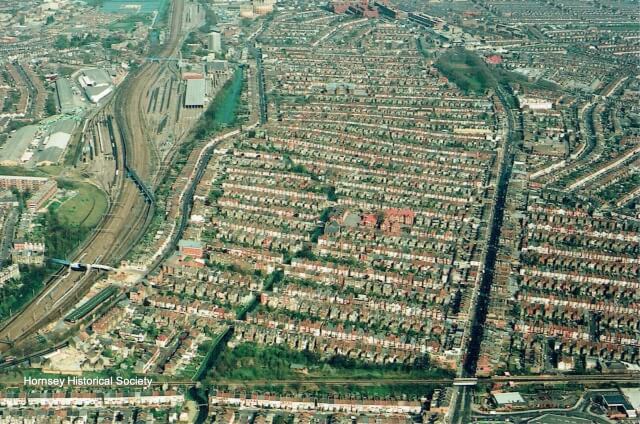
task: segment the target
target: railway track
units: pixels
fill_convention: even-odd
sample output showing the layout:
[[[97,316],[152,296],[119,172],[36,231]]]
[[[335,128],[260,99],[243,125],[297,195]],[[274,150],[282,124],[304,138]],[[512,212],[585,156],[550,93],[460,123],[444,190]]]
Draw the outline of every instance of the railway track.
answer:
[[[207,382],[214,386],[250,387],[300,385],[305,386],[313,385],[336,386],[354,385],[359,386],[402,385],[449,385],[454,383],[455,379],[446,377],[440,378],[377,378],[373,379],[321,378],[304,377],[298,378],[277,380],[269,379],[243,380],[222,380]],[[640,376],[636,374],[622,374],[618,375],[561,375],[557,376],[551,375],[512,376],[508,377],[498,376],[477,379],[479,384],[503,383],[508,382],[537,384],[546,383],[554,383],[561,384],[570,382],[574,383],[591,384],[615,382],[632,382],[637,380]],[[160,377],[152,382],[151,386],[160,386],[166,384],[173,386],[183,386],[190,387],[196,384],[193,380],[173,380]],[[8,367],[51,352],[57,349],[53,347],[43,351],[12,361]],[[13,386],[23,386],[22,379],[9,383]],[[59,348],[65,346],[66,342],[56,346]]]
[[[120,172],[116,175],[115,196],[98,227],[75,253],[76,258],[84,257],[91,262],[115,263],[123,258],[126,254],[139,240],[150,223],[153,216],[153,203],[145,192],[143,181],[151,179],[153,172],[151,165],[149,140],[146,130],[142,125],[144,112],[140,103],[157,67],[164,65],[149,63],[142,66],[137,72],[126,79],[105,109],[115,115],[116,163]],[[0,351],[6,351],[11,345],[18,345],[26,340],[29,335],[60,317],[81,299],[100,276],[92,273],[78,274],[55,274],[45,286],[44,290],[37,296],[19,313],[15,315],[0,328]],[[168,43],[159,55],[170,56],[178,47],[182,37],[181,28],[183,20],[184,0],[176,0],[171,15],[171,31]],[[128,179],[126,170],[133,177]]]

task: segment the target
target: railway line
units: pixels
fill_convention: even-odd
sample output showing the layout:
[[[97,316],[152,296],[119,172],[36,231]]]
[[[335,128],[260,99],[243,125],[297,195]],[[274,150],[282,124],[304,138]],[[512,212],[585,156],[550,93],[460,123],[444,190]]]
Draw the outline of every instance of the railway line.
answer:
[[[96,229],[75,253],[75,258],[83,257],[86,262],[99,262],[116,265],[142,236],[153,216],[153,200],[152,189],[144,183],[154,178],[148,129],[144,125],[144,110],[141,102],[154,74],[163,63],[146,63],[124,81],[103,112],[107,116],[112,113],[114,118],[109,121],[110,137],[117,170],[112,191],[113,195],[106,214]],[[80,274],[57,273],[46,282],[44,290],[0,328],[0,351],[5,351],[12,346],[24,342],[29,335],[62,316],[81,299],[97,279],[99,275],[90,273]],[[182,32],[184,0],[176,0],[172,4],[170,37],[158,56],[171,56],[181,43]]]
[[[208,382],[209,385],[248,387],[300,385],[305,386],[315,385],[334,386],[354,385],[360,386],[399,385],[450,385],[455,383],[456,379],[446,377],[438,378],[370,378],[366,379],[340,378],[323,378],[303,377],[287,379],[275,380],[271,379],[241,380],[234,379],[213,381]],[[626,383],[635,382],[640,377],[638,373],[628,373],[614,376],[608,375],[546,375],[496,376],[477,379],[479,384],[486,384],[512,382],[519,384],[559,384],[570,383],[587,384],[610,383]],[[165,385],[190,387],[196,384],[193,380],[185,379],[179,379],[173,380],[161,377],[153,381],[150,385],[157,386]],[[31,354],[23,358],[11,360],[9,367],[46,354],[65,346],[66,342],[37,353]],[[13,386],[22,386],[22,378],[8,383]]]

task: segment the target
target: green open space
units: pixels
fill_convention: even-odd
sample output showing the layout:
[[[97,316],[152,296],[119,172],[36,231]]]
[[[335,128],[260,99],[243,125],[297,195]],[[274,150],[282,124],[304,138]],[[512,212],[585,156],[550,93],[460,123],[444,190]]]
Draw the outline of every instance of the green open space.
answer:
[[[133,14],[120,19],[110,24],[108,27],[110,31],[117,31],[132,32],[136,27],[139,22],[145,25],[150,25],[152,22],[152,16],[149,14]]]
[[[59,179],[58,187],[68,190],[76,191],[76,195],[60,204],[53,204],[41,218],[41,230],[45,242],[48,257],[65,258],[70,256],[74,249],[78,247],[89,234],[91,230],[97,226],[108,207],[106,195],[101,190],[88,183]]]
[[[44,282],[47,274],[50,270],[45,268],[20,266],[21,275],[19,279],[11,280],[7,281],[0,289],[0,323],[17,312],[33,298],[44,286]]]
[[[194,133],[195,140],[204,140],[212,134],[226,127],[230,127],[236,124],[237,112],[242,91],[243,85],[243,70],[238,68],[231,79],[225,83],[208,107],[199,120]]]
[[[192,377],[192,381],[199,381],[206,376],[207,372],[215,361],[217,357],[224,348],[224,344],[228,339],[231,330],[229,326],[212,340],[204,343],[198,350],[202,353],[207,353],[197,370]]]
[[[216,110],[215,121],[220,125],[224,125],[229,126],[234,124],[236,120],[236,113],[238,108],[238,104],[242,90],[243,82],[243,73],[241,69],[236,69],[230,83],[225,85],[214,101]]]
[[[97,225],[107,209],[107,199],[104,193],[97,187],[88,183],[66,182],[62,184],[64,188],[76,191],[76,195],[62,203],[57,210],[57,214],[61,222],[71,225],[79,225],[91,229]]]
[[[34,176],[41,177],[48,175],[39,168],[29,169],[23,167],[17,166],[0,166],[0,175],[23,176]]]
[[[439,57],[436,63],[436,68],[463,91],[467,93],[482,93],[489,88],[495,87],[495,79],[486,65],[478,55],[463,49],[452,49]]]
[[[430,366],[427,356],[410,365],[400,364],[371,364],[338,355],[328,359],[322,359],[316,353],[309,351],[296,351],[282,345],[268,346],[261,346],[251,343],[242,343],[231,349],[227,349],[220,354],[208,376],[212,381],[229,380],[239,381],[268,379],[275,382],[280,379],[313,378],[387,379],[400,378],[426,378],[451,377],[450,372]]]
[[[518,84],[525,88],[549,90],[552,91],[557,90],[559,87],[553,83],[546,80],[530,81],[523,75],[497,67],[489,67],[484,61],[482,57],[471,51],[466,50],[462,48],[448,50],[448,51],[440,55],[435,65],[437,69],[464,92],[468,94],[482,94],[488,89],[496,88],[498,85],[511,84]]]
[[[48,177],[57,175],[61,172],[62,168],[57,165],[48,165],[35,168],[27,168],[19,166],[0,166],[0,175],[22,176],[43,177]]]
[[[161,11],[170,3],[168,0],[90,0],[95,4],[100,6],[103,12],[133,14],[147,14],[153,12],[154,10]],[[123,6],[139,6],[139,8],[126,8]]]

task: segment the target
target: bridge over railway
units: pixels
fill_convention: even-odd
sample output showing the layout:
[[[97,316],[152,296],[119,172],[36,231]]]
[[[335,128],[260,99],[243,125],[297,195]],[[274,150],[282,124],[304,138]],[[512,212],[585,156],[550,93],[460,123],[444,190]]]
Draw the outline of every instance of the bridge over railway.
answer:
[[[89,269],[95,269],[103,271],[114,271],[115,268],[106,265],[94,263],[73,262],[63,259],[53,258],[49,258],[50,262],[67,267],[75,271],[85,271]]]
[[[153,193],[139,176],[135,170],[131,165],[129,155],[127,149],[127,140],[123,129],[120,125],[118,128],[118,132],[120,139],[121,151],[121,159],[123,168],[124,168],[126,177],[131,179],[141,193],[145,201],[150,204],[154,204],[154,198]],[[114,119],[112,115],[107,115],[106,122],[108,128],[110,140],[114,157],[118,157],[117,146],[114,129],[113,121]],[[116,170],[118,170],[118,164],[116,161]]]
[[[104,112],[109,118],[107,122],[116,166],[112,194],[107,212],[91,235],[74,253],[74,260],[86,256],[86,263],[99,265],[104,262],[112,265],[119,262],[138,241],[150,223],[153,216],[154,198],[152,190],[143,182],[163,175],[154,175],[149,133],[142,123],[143,109],[140,104],[147,86],[152,82],[155,70],[160,66],[167,66],[167,62],[147,62],[127,76],[118,88],[115,94],[104,106]],[[92,286],[98,276],[94,273],[74,273],[62,272],[61,266],[59,271],[46,281],[44,290],[38,294],[18,312],[0,326],[0,351],[5,351],[28,340],[29,336],[56,319],[64,317]],[[170,28],[168,40],[157,53],[157,57],[174,57],[184,36],[184,0],[173,0],[170,7]]]
[[[145,200],[145,202],[152,204],[154,203],[154,197],[153,193],[146,185],[133,169],[126,163],[125,168],[127,177],[131,179],[135,184],[138,189],[139,189]]]

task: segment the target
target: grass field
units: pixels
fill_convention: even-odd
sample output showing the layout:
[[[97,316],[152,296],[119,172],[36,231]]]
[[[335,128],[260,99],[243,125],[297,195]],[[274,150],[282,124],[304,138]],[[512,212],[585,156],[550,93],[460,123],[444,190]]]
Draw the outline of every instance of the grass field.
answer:
[[[0,166],[0,175],[23,176],[38,176],[36,177],[48,176],[38,168],[34,169],[28,169],[23,167],[17,166]]]
[[[150,14],[135,14],[123,18],[118,20],[114,22],[109,25],[109,31],[119,31],[132,32],[136,28],[138,21],[146,25],[150,25],[152,21],[152,18]]]
[[[233,77],[225,83],[223,87],[218,92],[203,114],[199,119],[194,132],[194,140],[205,140],[214,133],[226,127],[230,127],[236,124],[236,114],[240,97],[243,87],[243,70],[239,68],[235,72]],[[191,149],[186,143],[181,149],[187,151]]]
[[[454,83],[464,92],[482,94],[487,88],[495,87],[495,80],[488,68],[480,57],[473,53],[463,49],[455,49],[441,55],[436,63],[436,68],[447,77],[450,81]]]
[[[342,378],[361,379],[451,377],[448,372],[428,365],[412,367],[392,364],[382,365],[369,364],[340,357],[335,357],[328,360],[322,360],[314,353],[307,351],[294,351],[283,345],[267,346],[260,346],[249,343],[243,343],[232,349],[228,349],[222,352],[217,359],[208,377],[214,381],[219,380],[248,380],[271,379],[276,383],[278,379],[288,379],[302,377],[300,373],[291,368],[291,364],[296,364],[307,368],[307,372],[303,376],[311,378]]]
[[[436,68],[452,82],[456,84],[461,90],[468,94],[472,93],[479,94],[483,94],[487,89],[495,88],[499,85],[508,84],[519,84],[525,88],[550,90],[552,91],[560,88],[551,82],[542,80],[538,81],[530,81],[523,75],[497,67],[489,67],[480,56],[473,52],[459,48],[450,50],[440,56],[435,64]]]
[[[61,221],[68,225],[76,225],[88,228],[92,228],[96,226],[107,209],[107,199],[103,192],[91,184],[85,183],[74,183],[69,183],[68,188],[75,190],[77,194],[60,205],[56,211],[58,216]]]

